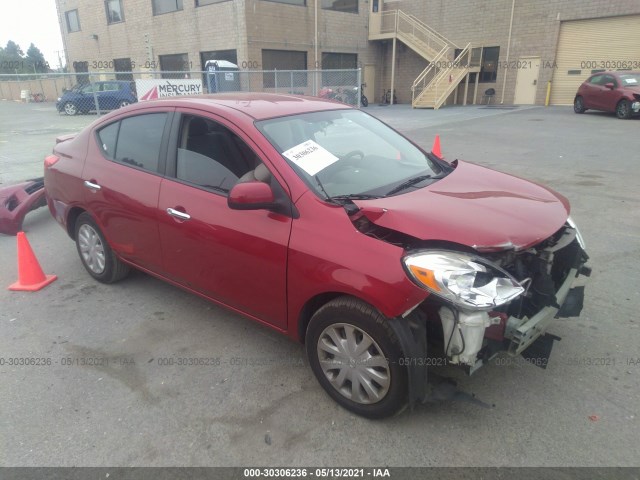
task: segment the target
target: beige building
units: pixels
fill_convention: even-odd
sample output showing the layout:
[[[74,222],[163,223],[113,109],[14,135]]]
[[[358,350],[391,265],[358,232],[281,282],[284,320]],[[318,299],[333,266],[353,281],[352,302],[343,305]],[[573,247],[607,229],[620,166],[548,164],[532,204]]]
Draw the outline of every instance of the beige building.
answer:
[[[376,103],[393,88],[399,102],[434,108],[447,103],[544,104],[548,96],[552,104],[571,104],[578,85],[593,71],[608,69],[640,69],[640,0],[493,0],[482,2],[451,0],[56,0],[68,64],[76,72],[118,71],[121,78],[128,78],[128,70],[201,71],[208,59],[230,60],[244,70],[290,70],[350,68],[362,67],[366,95]]]

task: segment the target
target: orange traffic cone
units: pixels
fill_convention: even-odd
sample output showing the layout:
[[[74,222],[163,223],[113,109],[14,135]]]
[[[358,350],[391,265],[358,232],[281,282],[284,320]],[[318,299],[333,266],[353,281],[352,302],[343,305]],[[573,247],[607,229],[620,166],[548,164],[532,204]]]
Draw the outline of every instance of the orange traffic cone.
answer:
[[[43,288],[57,279],[57,275],[45,275],[42,270],[24,233],[18,231],[17,238],[18,272],[19,280],[15,283],[9,286],[9,290],[18,291],[36,291]]]
[[[436,134],[434,142],[432,149],[432,153],[438,157],[440,158],[444,158],[442,155],[440,145],[440,140],[439,135]]]

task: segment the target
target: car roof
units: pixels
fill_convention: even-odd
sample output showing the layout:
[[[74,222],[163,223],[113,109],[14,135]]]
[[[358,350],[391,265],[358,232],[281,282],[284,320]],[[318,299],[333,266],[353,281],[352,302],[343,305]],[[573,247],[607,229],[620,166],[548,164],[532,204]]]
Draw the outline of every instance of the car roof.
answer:
[[[606,70],[608,71],[602,71],[593,73],[588,77],[590,78],[597,75],[603,75],[605,74],[617,76],[624,75],[640,75],[640,71],[620,70],[616,71],[612,71]]]
[[[319,111],[342,109],[350,109],[351,107],[342,103],[309,96],[279,94],[269,93],[234,92],[229,93],[189,96],[166,97],[161,99],[141,102],[137,104],[141,107],[166,106],[184,107],[206,109],[216,106],[224,107],[258,120]]]

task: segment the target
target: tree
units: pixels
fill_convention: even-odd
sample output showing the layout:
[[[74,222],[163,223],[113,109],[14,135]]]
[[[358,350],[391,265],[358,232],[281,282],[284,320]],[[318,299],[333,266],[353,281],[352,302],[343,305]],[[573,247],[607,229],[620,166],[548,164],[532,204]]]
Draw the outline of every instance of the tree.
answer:
[[[42,52],[31,42],[26,56],[18,44],[9,40],[4,48],[0,47],[0,73],[8,74],[23,73],[45,73],[50,70]]]
[[[27,51],[27,54],[25,58],[25,64],[26,70],[34,71],[39,72],[45,73],[49,70],[48,65],[41,51],[32,43],[31,43]]]
[[[6,47],[0,50],[0,73],[21,73],[23,68],[22,55],[22,51],[18,45],[14,41],[8,40]]]
[[[4,50],[5,55],[21,58],[24,56],[24,52],[21,49],[16,43],[11,40],[9,40]]]

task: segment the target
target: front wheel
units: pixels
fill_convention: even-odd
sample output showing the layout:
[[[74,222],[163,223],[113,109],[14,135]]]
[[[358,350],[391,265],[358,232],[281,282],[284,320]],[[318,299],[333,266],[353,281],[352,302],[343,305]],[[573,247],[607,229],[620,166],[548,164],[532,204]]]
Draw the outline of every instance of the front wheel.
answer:
[[[365,417],[377,419],[393,415],[401,411],[407,404],[407,372],[405,367],[400,365],[402,351],[399,342],[386,318],[373,307],[357,299],[349,297],[339,297],[326,304],[315,313],[311,320],[306,333],[306,349],[311,368],[320,384],[335,401],[348,410]]]
[[[631,118],[631,105],[629,101],[625,99],[621,99],[618,103],[616,107],[616,114],[619,119],[627,119]]]
[[[104,283],[113,283],[125,277],[129,272],[129,266],[121,261],[114,253],[106,241],[100,229],[90,215],[85,212],[80,215],[77,220],[75,226],[75,236],[77,249],[83,265],[90,275],[97,280]]]
[[[584,113],[586,110],[583,99],[581,96],[577,96],[574,100],[574,111],[575,113],[580,114]]]

